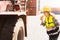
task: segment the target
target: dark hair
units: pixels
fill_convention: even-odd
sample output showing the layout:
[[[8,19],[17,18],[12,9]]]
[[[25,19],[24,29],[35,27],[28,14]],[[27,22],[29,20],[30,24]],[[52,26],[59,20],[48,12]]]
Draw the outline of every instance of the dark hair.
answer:
[[[44,12],[48,13],[50,16],[50,12],[46,11]]]
[[[21,9],[20,8],[19,5],[14,5],[14,9],[17,11]]]

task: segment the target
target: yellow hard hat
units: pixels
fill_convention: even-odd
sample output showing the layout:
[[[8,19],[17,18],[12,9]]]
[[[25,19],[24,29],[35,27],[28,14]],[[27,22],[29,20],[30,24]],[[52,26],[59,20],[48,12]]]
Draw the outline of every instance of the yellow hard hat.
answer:
[[[47,12],[45,11],[50,12],[51,12],[51,8],[49,7],[44,7],[43,10],[43,12]]]

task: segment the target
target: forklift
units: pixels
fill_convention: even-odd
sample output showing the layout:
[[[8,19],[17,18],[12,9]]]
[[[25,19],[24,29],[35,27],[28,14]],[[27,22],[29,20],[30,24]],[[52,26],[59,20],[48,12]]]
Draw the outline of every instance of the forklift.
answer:
[[[14,12],[14,10],[11,9],[10,11],[10,8],[12,8],[12,7],[6,9],[9,9],[9,10],[6,11],[6,12],[4,11],[4,12],[0,12],[0,40],[24,40],[24,37],[27,37],[27,27],[26,27],[26,12],[25,11],[24,12]],[[15,6],[14,3],[11,1],[13,5],[13,7]],[[14,8],[13,9],[14,9]]]

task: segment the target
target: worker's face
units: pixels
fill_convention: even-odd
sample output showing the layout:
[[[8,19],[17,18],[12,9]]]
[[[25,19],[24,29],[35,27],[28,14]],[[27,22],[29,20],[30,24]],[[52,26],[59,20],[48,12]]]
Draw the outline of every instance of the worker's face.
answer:
[[[44,15],[47,17],[49,17],[49,13],[48,12],[44,12]]]
[[[13,5],[9,5],[8,3],[7,8],[10,12],[11,11],[13,10]]]

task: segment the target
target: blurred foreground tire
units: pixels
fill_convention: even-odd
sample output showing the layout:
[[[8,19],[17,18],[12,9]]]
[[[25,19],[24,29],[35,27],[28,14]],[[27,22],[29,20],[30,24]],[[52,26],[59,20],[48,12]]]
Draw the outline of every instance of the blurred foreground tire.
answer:
[[[25,33],[24,24],[22,18],[19,18],[15,26],[13,36],[13,40],[24,40]]]
[[[24,34],[22,26],[18,33],[17,40],[24,40]]]
[[[22,18],[20,18],[16,16],[5,16],[7,17],[3,16],[5,17],[0,16],[0,21],[1,19],[0,23],[1,21],[0,25],[3,25],[1,26],[0,26],[1,30],[0,31],[0,40],[24,40],[24,27],[23,29],[24,25]],[[21,24],[22,24],[22,25],[21,26]]]

